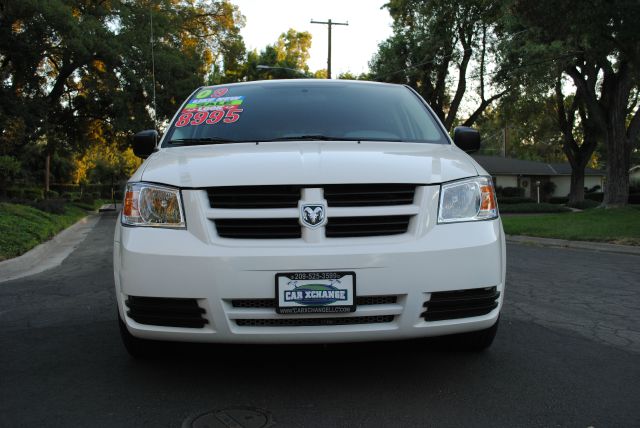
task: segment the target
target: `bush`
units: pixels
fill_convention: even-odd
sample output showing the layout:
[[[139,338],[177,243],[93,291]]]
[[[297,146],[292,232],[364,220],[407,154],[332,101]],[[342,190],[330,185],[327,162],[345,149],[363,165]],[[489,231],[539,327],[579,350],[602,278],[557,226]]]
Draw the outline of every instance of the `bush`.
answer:
[[[508,204],[500,207],[499,211],[502,213],[552,213],[568,212],[572,211],[568,208],[563,206],[546,203],[522,203],[520,204]]]
[[[507,197],[524,197],[525,188],[513,187],[504,187],[502,190],[502,196]]]
[[[549,199],[549,203],[556,204],[564,204],[568,203],[569,198],[567,197],[552,197]]]
[[[585,187],[584,190],[586,194],[593,193],[595,193],[602,189],[600,185],[596,185],[590,188]]]
[[[501,204],[513,204],[528,203],[532,203],[536,202],[533,199],[524,197],[502,197],[498,198],[498,203]]]
[[[588,199],[586,199],[578,203],[570,204],[571,207],[579,209],[588,209],[597,207],[601,204],[600,203],[596,201]]]
[[[556,188],[557,187],[555,183],[551,181],[543,181],[540,186],[540,189],[543,195],[551,195],[555,192]]]
[[[43,199],[43,192],[41,189],[35,188],[28,188],[23,191],[24,198],[28,199],[33,201]]]
[[[50,190],[46,192],[45,193],[46,198],[51,199],[58,199],[60,196],[58,192],[53,190]]]
[[[6,193],[8,198],[13,199],[23,199],[24,197],[24,189],[20,188],[10,188],[12,189],[7,189]]]
[[[91,195],[92,196],[94,200],[100,199],[101,197],[101,193],[99,192],[92,192]]]
[[[65,214],[65,201],[62,199],[43,199],[38,201],[31,203],[29,205],[41,211],[54,214]]]
[[[602,202],[603,200],[603,193],[601,192],[597,192],[595,193],[591,193],[585,194],[585,199],[591,200],[593,201]]]

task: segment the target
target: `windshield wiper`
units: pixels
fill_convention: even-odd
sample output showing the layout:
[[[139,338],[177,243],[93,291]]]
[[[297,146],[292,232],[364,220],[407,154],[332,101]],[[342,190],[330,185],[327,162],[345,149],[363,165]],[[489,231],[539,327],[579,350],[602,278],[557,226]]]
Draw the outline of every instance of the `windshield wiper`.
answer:
[[[187,138],[173,139],[169,141],[169,144],[182,146],[203,145],[215,144],[236,143],[243,142],[245,141],[236,140],[220,137],[202,137],[200,138]]]
[[[286,141],[361,141],[357,138],[350,138],[336,137],[328,136],[320,134],[309,134],[307,135],[294,136],[280,137],[271,139],[259,140],[261,142]]]

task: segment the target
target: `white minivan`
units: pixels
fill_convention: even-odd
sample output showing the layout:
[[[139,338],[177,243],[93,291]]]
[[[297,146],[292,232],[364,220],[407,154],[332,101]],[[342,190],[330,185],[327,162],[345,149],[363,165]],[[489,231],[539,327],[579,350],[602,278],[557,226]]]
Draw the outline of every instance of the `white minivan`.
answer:
[[[317,343],[395,340],[447,335],[463,349],[485,350],[495,338],[505,287],[505,241],[491,177],[466,152],[479,150],[480,134],[471,128],[456,127],[452,141],[436,116],[421,97],[408,86],[367,82],[301,79],[241,83],[197,88],[180,107],[161,139],[155,131],[144,131],[134,136],[134,152],[146,160],[126,185],[124,206],[116,228],[114,247],[114,278],[122,338],[131,355],[147,355],[158,341],[233,343]]]

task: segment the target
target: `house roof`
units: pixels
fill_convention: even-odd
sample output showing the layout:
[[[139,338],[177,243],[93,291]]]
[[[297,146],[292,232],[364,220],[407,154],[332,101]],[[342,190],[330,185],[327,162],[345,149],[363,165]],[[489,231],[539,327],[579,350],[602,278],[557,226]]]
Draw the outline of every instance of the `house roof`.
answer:
[[[493,175],[522,175],[545,176],[571,175],[571,166],[567,163],[547,163],[534,161],[500,157],[494,156],[472,155],[473,158],[488,172]],[[585,175],[596,176],[605,176],[604,171],[591,168],[585,168]]]

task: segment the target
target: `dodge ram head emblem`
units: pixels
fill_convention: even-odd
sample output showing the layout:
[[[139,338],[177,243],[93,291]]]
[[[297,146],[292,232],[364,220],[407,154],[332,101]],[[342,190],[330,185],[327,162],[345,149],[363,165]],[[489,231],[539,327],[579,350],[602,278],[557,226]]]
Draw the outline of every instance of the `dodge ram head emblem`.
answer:
[[[301,204],[301,221],[303,225],[312,228],[318,227],[324,224],[325,220],[325,206],[322,204]]]

